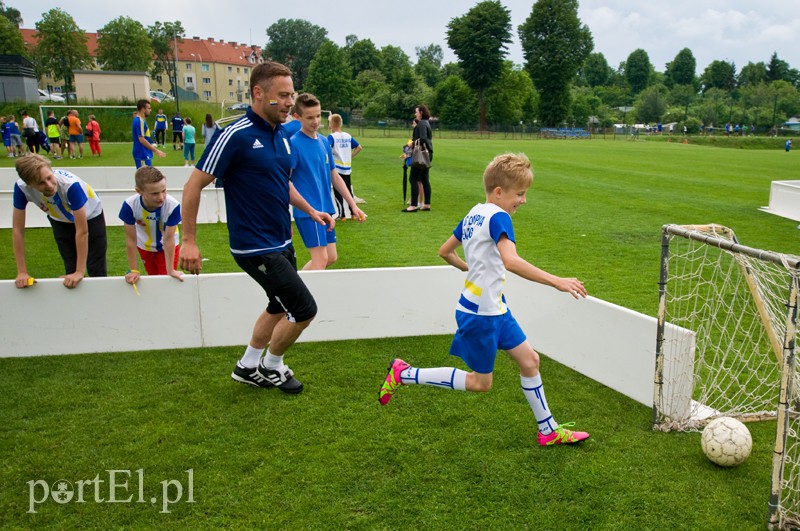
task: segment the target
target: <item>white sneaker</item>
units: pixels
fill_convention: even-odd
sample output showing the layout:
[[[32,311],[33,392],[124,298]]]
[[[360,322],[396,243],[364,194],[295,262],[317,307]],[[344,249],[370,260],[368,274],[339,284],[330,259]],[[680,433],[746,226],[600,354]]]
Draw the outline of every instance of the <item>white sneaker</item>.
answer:
[[[355,196],[354,195],[354,199],[355,203],[360,204],[365,204],[367,201],[365,199]]]

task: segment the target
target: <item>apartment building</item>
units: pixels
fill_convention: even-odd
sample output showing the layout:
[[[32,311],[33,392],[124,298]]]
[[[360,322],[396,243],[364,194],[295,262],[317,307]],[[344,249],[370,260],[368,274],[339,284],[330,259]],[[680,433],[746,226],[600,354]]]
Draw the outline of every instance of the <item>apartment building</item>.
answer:
[[[250,101],[249,84],[251,69],[262,61],[261,47],[211,38],[202,39],[196,36],[179,40],[177,44],[177,82],[179,87],[185,91],[196,96],[199,100],[224,104]],[[172,88],[167,77],[162,74],[150,80],[150,89],[169,93]],[[48,77],[42,77],[39,81],[40,88],[52,92],[60,93],[62,80],[57,81]],[[89,52],[95,60],[94,69],[100,69],[96,61],[97,51],[97,33],[86,33]],[[32,48],[36,43],[36,29],[20,29],[27,47]]]

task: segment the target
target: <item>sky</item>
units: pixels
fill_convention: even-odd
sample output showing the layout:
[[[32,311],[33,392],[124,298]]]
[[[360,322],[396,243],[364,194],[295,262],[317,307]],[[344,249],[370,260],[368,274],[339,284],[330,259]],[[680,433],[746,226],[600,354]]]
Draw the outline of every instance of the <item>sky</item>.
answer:
[[[94,32],[118,16],[129,16],[147,26],[159,21],[181,21],[188,37],[212,38],[265,46],[267,28],[279,19],[302,18],[326,29],[331,40],[344,46],[346,36],[353,34],[362,39],[369,38],[379,47],[391,44],[402,48],[416,62],[415,47],[438,43],[443,49],[445,62],[458,60],[446,44],[447,23],[454,18],[461,16],[478,2],[474,0],[432,0],[426,3],[406,4],[393,0],[353,0],[339,3],[326,0],[305,0],[294,2],[239,0],[170,0],[155,2],[102,2],[66,0],[56,4],[72,16],[81,29]],[[583,1],[579,5],[579,18],[592,31],[595,52],[601,52],[614,69],[638,48],[645,49],[656,70],[663,72],[681,49],[688,47],[696,59],[698,76],[713,59],[734,62],[738,71],[749,62],[768,62],[774,51],[792,67],[800,69],[800,45],[795,41],[800,33],[800,11],[797,0],[619,0]],[[531,14],[534,0],[500,0],[511,13],[513,42],[509,45],[507,58],[518,64],[525,62],[516,28]],[[6,0],[5,5],[20,10],[24,28],[32,28],[54,4],[43,0]]]

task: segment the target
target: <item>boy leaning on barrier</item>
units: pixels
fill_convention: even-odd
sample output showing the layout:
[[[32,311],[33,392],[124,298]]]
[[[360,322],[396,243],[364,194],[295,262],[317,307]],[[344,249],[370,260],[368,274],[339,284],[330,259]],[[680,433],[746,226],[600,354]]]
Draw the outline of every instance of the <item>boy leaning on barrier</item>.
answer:
[[[53,170],[48,159],[41,155],[32,153],[16,160],[15,167],[20,178],[14,185],[13,198],[12,239],[17,268],[16,288],[25,288],[32,284],[33,279],[28,274],[25,256],[25,240],[26,206],[31,202],[47,214],[65,269],[64,286],[71,289],[77,286],[87,273],[92,277],[105,277],[107,273],[106,258],[107,241],[106,228],[101,201],[89,184],[70,172],[62,169]]]
[[[130,284],[135,284],[141,275],[137,267],[137,251],[148,275],[168,275],[183,282],[183,274],[176,270],[180,248],[180,238],[178,225],[181,221],[181,210],[179,201],[167,193],[166,178],[158,168],[151,166],[141,166],[135,173],[135,194],[127,198],[123,203],[118,216],[123,221],[126,235],[126,251],[129,267],[124,279]]]

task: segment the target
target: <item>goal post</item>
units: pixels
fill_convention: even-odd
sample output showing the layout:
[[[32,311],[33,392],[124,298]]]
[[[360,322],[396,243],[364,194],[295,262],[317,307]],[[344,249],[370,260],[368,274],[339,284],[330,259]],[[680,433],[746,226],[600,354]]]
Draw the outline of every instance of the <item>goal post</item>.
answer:
[[[773,458],[769,518],[770,527],[800,526],[800,380],[795,359],[798,335],[797,320],[797,302],[800,289],[800,257],[757,249],[740,244],[732,229],[718,225],[666,226],[662,227],[662,243],[654,382],[653,427],[661,431],[680,430],[699,431],[713,418],[728,416],[747,422],[770,419],[777,421]]]
[[[137,110],[136,105],[74,105],[46,103],[39,105],[40,129],[45,132],[44,124],[47,112],[51,110],[55,112],[55,116],[58,120],[70,110],[78,110],[84,127],[87,122],[89,115],[94,114],[102,129],[102,137],[104,141],[118,142],[123,141],[132,141],[131,126],[133,115]]]
[[[798,280],[800,263],[797,257],[748,247],[740,244],[732,230],[718,225],[690,226],[665,225],[663,229],[657,329],[653,416],[654,428],[661,430],[699,430],[714,416],[730,416],[745,421],[775,418],[787,325],[786,309],[792,287]]]

